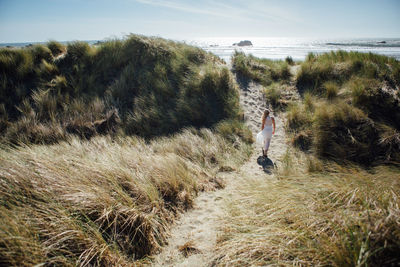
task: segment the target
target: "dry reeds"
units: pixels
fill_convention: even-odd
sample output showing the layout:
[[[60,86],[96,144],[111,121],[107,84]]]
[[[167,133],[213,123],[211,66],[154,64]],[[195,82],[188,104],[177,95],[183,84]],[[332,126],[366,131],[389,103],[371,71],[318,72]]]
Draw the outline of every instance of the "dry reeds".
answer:
[[[190,207],[197,192],[201,190],[209,190],[219,186],[213,176],[222,167],[234,168],[248,156],[250,148],[237,137],[234,144],[216,133],[206,129],[201,130],[189,129],[173,137],[154,140],[149,144],[137,137],[113,138],[107,136],[94,138],[89,141],[71,137],[56,145],[26,145],[18,148],[2,147],[0,154],[0,264],[9,266],[54,265],[77,266],[102,266],[131,265],[135,261],[155,252],[165,241],[169,226],[177,212]]]
[[[342,167],[328,162],[316,164],[316,159],[307,160],[302,156],[289,151],[289,173],[284,167],[278,172],[279,180],[254,179],[245,176],[243,184],[226,204],[226,216],[222,219],[223,233],[219,238],[218,252],[216,266],[322,266],[389,266],[399,261],[400,235],[400,225],[398,219],[400,215],[399,205],[400,173],[399,168],[379,167],[367,171],[355,166]],[[306,163],[312,161],[313,167]]]

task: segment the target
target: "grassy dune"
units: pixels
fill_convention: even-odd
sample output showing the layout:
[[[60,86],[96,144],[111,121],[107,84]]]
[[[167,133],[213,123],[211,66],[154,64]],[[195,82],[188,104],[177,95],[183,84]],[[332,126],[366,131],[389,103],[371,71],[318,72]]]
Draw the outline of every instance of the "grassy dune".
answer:
[[[236,51],[232,59],[234,70],[239,80],[252,80],[261,84],[264,86],[264,93],[270,104],[275,110],[280,110],[285,108],[291,99],[290,86],[289,86],[292,76],[290,72],[290,66],[295,64],[289,56],[285,61],[279,60],[273,60],[257,58],[251,55],[245,55],[244,53]]]
[[[219,238],[218,255],[215,260],[218,265],[227,266],[303,265],[308,266],[392,266],[398,264],[400,248],[399,199],[400,186],[399,127],[399,62],[383,56],[339,51],[317,56],[310,54],[300,66],[296,79],[301,101],[289,105],[285,111],[287,119],[286,131],[293,146],[288,149],[282,159],[283,167],[275,171],[275,179],[263,180],[246,177],[242,187],[232,197],[232,201],[226,204],[226,215],[222,222],[224,234]]]
[[[138,137],[110,138],[112,137],[96,137],[88,141],[73,137],[56,145],[28,145],[17,148],[3,147],[0,151],[0,263],[4,266],[30,266],[38,264],[72,266],[98,265],[102,266],[129,265],[133,262],[155,252],[165,242],[169,226],[178,212],[191,207],[194,198],[199,191],[210,190],[223,186],[223,182],[214,178],[219,169],[235,169],[248,157],[251,150],[249,146],[233,133],[227,136],[229,128],[226,122],[218,125],[214,132],[208,129],[196,130],[192,128],[168,138],[158,138],[149,143]],[[227,140],[234,138],[234,142]]]
[[[278,82],[288,81],[290,77],[289,65],[292,64],[292,61],[282,61],[280,60],[276,61],[267,59],[263,59],[257,58],[251,55],[247,55],[242,52],[235,51],[234,56],[233,54],[232,62],[235,72],[240,75],[253,80],[267,86],[275,82],[280,81]]]
[[[233,195],[232,201],[227,204],[226,217],[223,221],[223,233],[219,240],[218,266],[263,266],[267,265],[286,266],[298,265],[307,266],[390,266],[400,261],[400,225],[398,219],[400,215],[400,169],[382,166],[367,170],[354,166],[342,166],[328,162],[323,163],[314,158],[306,158],[302,152],[288,151],[286,158],[286,166],[277,173],[277,179],[265,181],[248,179],[243,183],[243,187]]]
[[[300,66],[296,79],[296,87],[302,99],[300,102],[287,101],[285,97],[289,75],[277,75],[277,69],[286,69],[283,73],[290,73],[287,61],[274,61],[259,59],[239,53],[235,54],[233,59],[234,65],[238,72],[245,77],[262,83],[265,87],[265,96],[275,109],[287,107],[287,128],[292,137],[292,143],[297,147],[307,152],[313,153],[319,157],[339,161],[350,161],[366,165],[386,163],[399,163],[400,157],[400,63],[395,59],[379,55],[339,51],[320,55],[310,54]]]
[[[193,200],[198,192],[223,187],[223,182],[215,178],[218,171],[236,169],[250,154],[251,133],[238,119],[240,115],[237,86],[228,70],[217,57],[191,46],[162,39],[132,35],[123,40],[111,40],[94,47],[82,42],[71,43],[66,46],[56,42],[20,49],[0,49],[0,266],[130,266],[146,262],[146,256],[153,254],[165,243],[169,227],[178,213],[192,206]]]
[[[54,143],[66,139],[67,134],[74,134],[84,138],[89,138],[96,135],[116,132],[151,137],[174,133],[187,126],[209,127],[223,119],[235,118],[239,110],[237,89],[227,68],[223,67],[220,59],[195,47],[159,38],[131,35],[123,40],[113,40],[107,41],[98,46],[91,46],[83,42],[74,42],[64,46],[56,42],[20,49],[0,49],[0,131],[3,141],[12,142]]]
[[[379,55],[340,51],[318,56],[310,54],[301,67],[297,77],[297,86],[304,99],[303,103],[290,107],[288,111],[288,126],[294,134],[293,143],[306,150],[310,149],[320,156],[338,160],[347,160],[367,165],[374,163],[390,162],[395,163],[400,161],[400,88],[400,63],[394,59]]]
[[[81,266],[125,266],[146,263],[146,256],[155,253],[165,242],[169,226],[179,212],[191,207],[197,192],[222,187],[224,183],[214,177],[218,171],[236,169],[251,153],[252,136],[248,129],[236,119],[240,116],[237,86],[227,68],[214,56],[194,47],[157,38],[130,36],[124,40],[111,40],[97,47],[78,42],[64,46],[56,42],[20,50],[0,49],[0,118],[1,144],[0,155],[0,264],[15,266],[50,265]],[[259,265],[285,265],[382,266],[399,262],[400,235],[399,228],[400,155],[399,61],[371,54],[349,53],[340,51],[318,56],[310,54],[301,65],[296,80],[301,99],[299,103],[283,104],[285,91],[291,81],[290,66],[293,61],[268,61],[238,53],[234,54],[233,63],[237,75],[262,83],[266,88],[266,97],[278,107],[287,108],[287,132],[293,145],[282,159],[283,167],[276,171],[275,179],[267,182],[244,177],[243,185],[232,197],[226,208],[227,215],[223,220],[224,234],[219,237],[216,264],[228,266]]]

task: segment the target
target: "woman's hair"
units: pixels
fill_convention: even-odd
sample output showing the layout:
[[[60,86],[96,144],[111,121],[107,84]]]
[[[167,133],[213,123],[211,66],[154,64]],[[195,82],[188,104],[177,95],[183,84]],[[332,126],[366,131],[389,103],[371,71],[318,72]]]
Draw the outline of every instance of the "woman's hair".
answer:
[[[266,109],[263,114],[262,119],[262,124],[266,118],[270,113],[270,110],[268,109]]]

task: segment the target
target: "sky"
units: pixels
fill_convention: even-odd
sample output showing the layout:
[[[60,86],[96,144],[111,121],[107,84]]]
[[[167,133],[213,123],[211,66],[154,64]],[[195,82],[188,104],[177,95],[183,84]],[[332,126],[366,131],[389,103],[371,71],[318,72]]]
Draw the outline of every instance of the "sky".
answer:
[[[299,37],[322,38],[400,38],[400,0],[224,0],[218,1],[202,0],[41,0],[0,0],[0,43],[45,41],[52,40],[62,41],[83,40],[100,40],[112,38],[120,38],[131,33],[181,40],[210,37],[239,37],[243,36],[262,37]]]

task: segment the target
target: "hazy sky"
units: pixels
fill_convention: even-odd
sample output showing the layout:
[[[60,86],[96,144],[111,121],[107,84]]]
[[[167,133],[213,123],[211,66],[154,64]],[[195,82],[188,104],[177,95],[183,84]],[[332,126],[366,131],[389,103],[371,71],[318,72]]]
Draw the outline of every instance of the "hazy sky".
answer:
[[[238,0],[225,0],[219,1],[201,0],[40,0],[0,0],[0,42],[20,42],[57,40],[61,41],[78,40],[96,40],[123,36],[130,33],[136,33],[178,39],[187,39],[205,37],[239,37],[243,36],[264,37],[400,37],[400,0]]]

